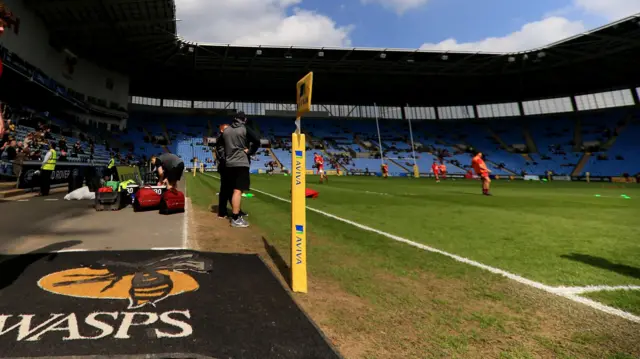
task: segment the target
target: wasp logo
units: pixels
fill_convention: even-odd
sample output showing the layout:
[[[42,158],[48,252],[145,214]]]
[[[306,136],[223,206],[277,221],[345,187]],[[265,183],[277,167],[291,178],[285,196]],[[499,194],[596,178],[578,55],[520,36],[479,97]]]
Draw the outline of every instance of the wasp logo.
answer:
[[[112,261],[100,261],[94,266],[75,268],[53,273],[41,278],[37,284],[44,290],[56,294],[82,298],[126,300],[130,301],[127,309],[134,309],[141,308],[147,305],[154,306],[159,302],[169,297],[199,290],[199,284],[193,277],[185,272],[207,273],[211,270],[211,259],[201,258],[194,254],[181,254],[138,263],[132,263]]]

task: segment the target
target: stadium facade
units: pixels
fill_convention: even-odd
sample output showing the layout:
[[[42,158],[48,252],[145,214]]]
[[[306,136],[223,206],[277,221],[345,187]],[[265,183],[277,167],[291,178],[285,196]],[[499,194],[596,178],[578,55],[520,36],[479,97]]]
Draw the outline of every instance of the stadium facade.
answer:
[[[23,19],[19,34],[8,33],[1,41],[3,58],[9,71],[2,80],[13,85],[0,87],[0,95],[5,100],[23,103],[25,98],[33,106],[71,113],[82,122],[107,130],[124,130],[130,114],[135,121],[162,113],[170,123],[172,118],[227,115],[241,110],[254,117],[287,118],[293,115],[294,83],[310,70],[315,73],[313,118],[333,119],[336,128],[343,119],[420,120],[463,120],[476,121],[490,119],[525,122],[531,120],[576,119],[585,114],[589,119],[604,109],[619,108],[625,111],[611,115],[612,121],[635,124],[634,110],[639,104],[640,69],[635,60],[640,54],[640,17],[636,15],[606,26],[548,46],[517,53],[475,53],[390,49],[346,48],[315,48],[197,44],[182,40],[176,33],[175,5],[173,1],[157,0],[142,3],[134,0],[78,1],[11,0],[6,3]],[[426,148],[428,143],[450,146],[452,150],[467,149],[472,146],[451,147],[466,141],[451,136],[435,139],[419,138],[444,129],[417,125],[417,138]],[[477,141],[488,147],[497,143],[507,150],[540,153],[528,134],[503,144],[497,131],[493,131],[494,143]],[[574,136],[569,152],[581,153],[594,142]],[[152,136],[175,138],[163,123]],[[443,124],[445,130],[465,133],[459,128]],[[371,148],[391,148],[382,141],[381,147],[373,143]],[[398,133],[388,139],[400,140],[405,135]]]

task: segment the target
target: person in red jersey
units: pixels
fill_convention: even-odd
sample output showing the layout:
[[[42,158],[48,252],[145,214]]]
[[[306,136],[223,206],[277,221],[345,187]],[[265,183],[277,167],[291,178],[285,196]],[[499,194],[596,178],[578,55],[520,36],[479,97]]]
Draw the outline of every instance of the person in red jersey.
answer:
[[[320,155],[318,153],[314,153],[314,166],[312,167],[316,168],[316,173],[320,174],[319,173],[318,168],[318,163],[320,159]]]
[[[320,154],[316,153],[314,155],[314,160],[317,170],[317,171],[320,176],[320,183],[322,183],[326,180],[328,183],[328,179],[324,170],[324,160]]]
[[[439,166],[439,170],[440,176],[442,179],[446,179],[447,168],[445,163],[443,161]]]
[[[431,167],[431,169],[435,177],[436,181],[436,182],[440,182],[440,178],[439,176],[440,172],[440,168],[436,161],[434,161]]]
[[[487,196],[491,196],[490,189],[491,180],[489,176],[491,172],[487,167],[482,157],[483,157],[482,153],[478,151],[475,155],[472,160],[472,166],[476,174],[481,177],[482,185],[483,195]]]
[[[381,166],[382,174],[384,179],[388,178],[388,165],[385,163],[384,162]]]

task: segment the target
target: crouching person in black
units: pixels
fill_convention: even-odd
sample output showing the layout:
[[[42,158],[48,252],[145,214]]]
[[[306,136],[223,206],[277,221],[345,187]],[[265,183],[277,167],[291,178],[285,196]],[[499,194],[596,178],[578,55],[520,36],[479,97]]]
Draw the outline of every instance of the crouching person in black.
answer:
[[[150,163],[155,167],[154,170],[157,174],[159,179],[158,185],[166,185],[168,190],[169,189],[177,188],[177,183],[181,178],[185,168],[183,160],[179,157],[170,153],[166,153],[159,156],[153,156]]]

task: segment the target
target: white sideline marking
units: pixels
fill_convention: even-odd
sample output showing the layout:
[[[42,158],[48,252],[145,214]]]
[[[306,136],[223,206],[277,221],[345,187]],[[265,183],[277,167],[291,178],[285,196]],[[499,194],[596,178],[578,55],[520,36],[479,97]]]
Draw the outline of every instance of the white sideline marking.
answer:
[[[185,210],[183,214],[183,220],[182,243],[182,249],[188,249],[189,247],[188,231],[189,219],[190,204],[190,200],[187,196],[187,184],[185,180],[185,189],[184,193],[185,197]]]
[[[182,250],[186,248],[180,247],[153,247],[155,248],[151,248],[151,250],[156,251],[161,251],[178,250]]]
[[[611,286],[603,285],[598,285],[596,286],[572,287],[556,287],[555,290],[561,293],[572,294],[581,294],[585,293],[602,291],[635,290],[640,290],[640,286],[636,285]]]
[[[64,249],[60,250],[54,252],[56,253],[64,253],[81,252],[85,252],[90,251],[87,249]]]
[[[57,201],[60,199],[44,199],[44,201]]]
[[[437,253],[463,263],[497,274],[501,275],[522,284],[542,290],[549,293],[563,297],[578,303],[586,305],[594,309],[626,319],[635,322],[640,323],[640,317],[613,307],[605,305],[587,298],[581,297],[571,291],[567,291],[567,287],[554,287],[546,285],[494,267],[489,266],[473,260],[453,254],[419,243],[351,221],[320,210],[315,209],[307,206],[306,208],[311,211],[348,224],[366,231],[372,232],[386,237],[430,252]],[[291,201],[254,188],[251,190],[284,202],[291,203]],[[220,177],[206,174],[211,177],[218,179]]]
[[[18,200],[18,202],[27,202],[30,200],[28,199],[20,199],[22,200]]]
[[[356,192],[372,194],[385,196],[389,196],[391,194],[386,193],[370,191],[357,189],[349,188],[330,187],[326,187],[327,189],[332,190],[338,190],[343,191]]]
[[[390,195],[388,193],[384,193],[371,191],[363,191],[363,192],[371,194],[374,194],[386,196]],[[358,191],[356,190],[355,190],[353,191]]]

